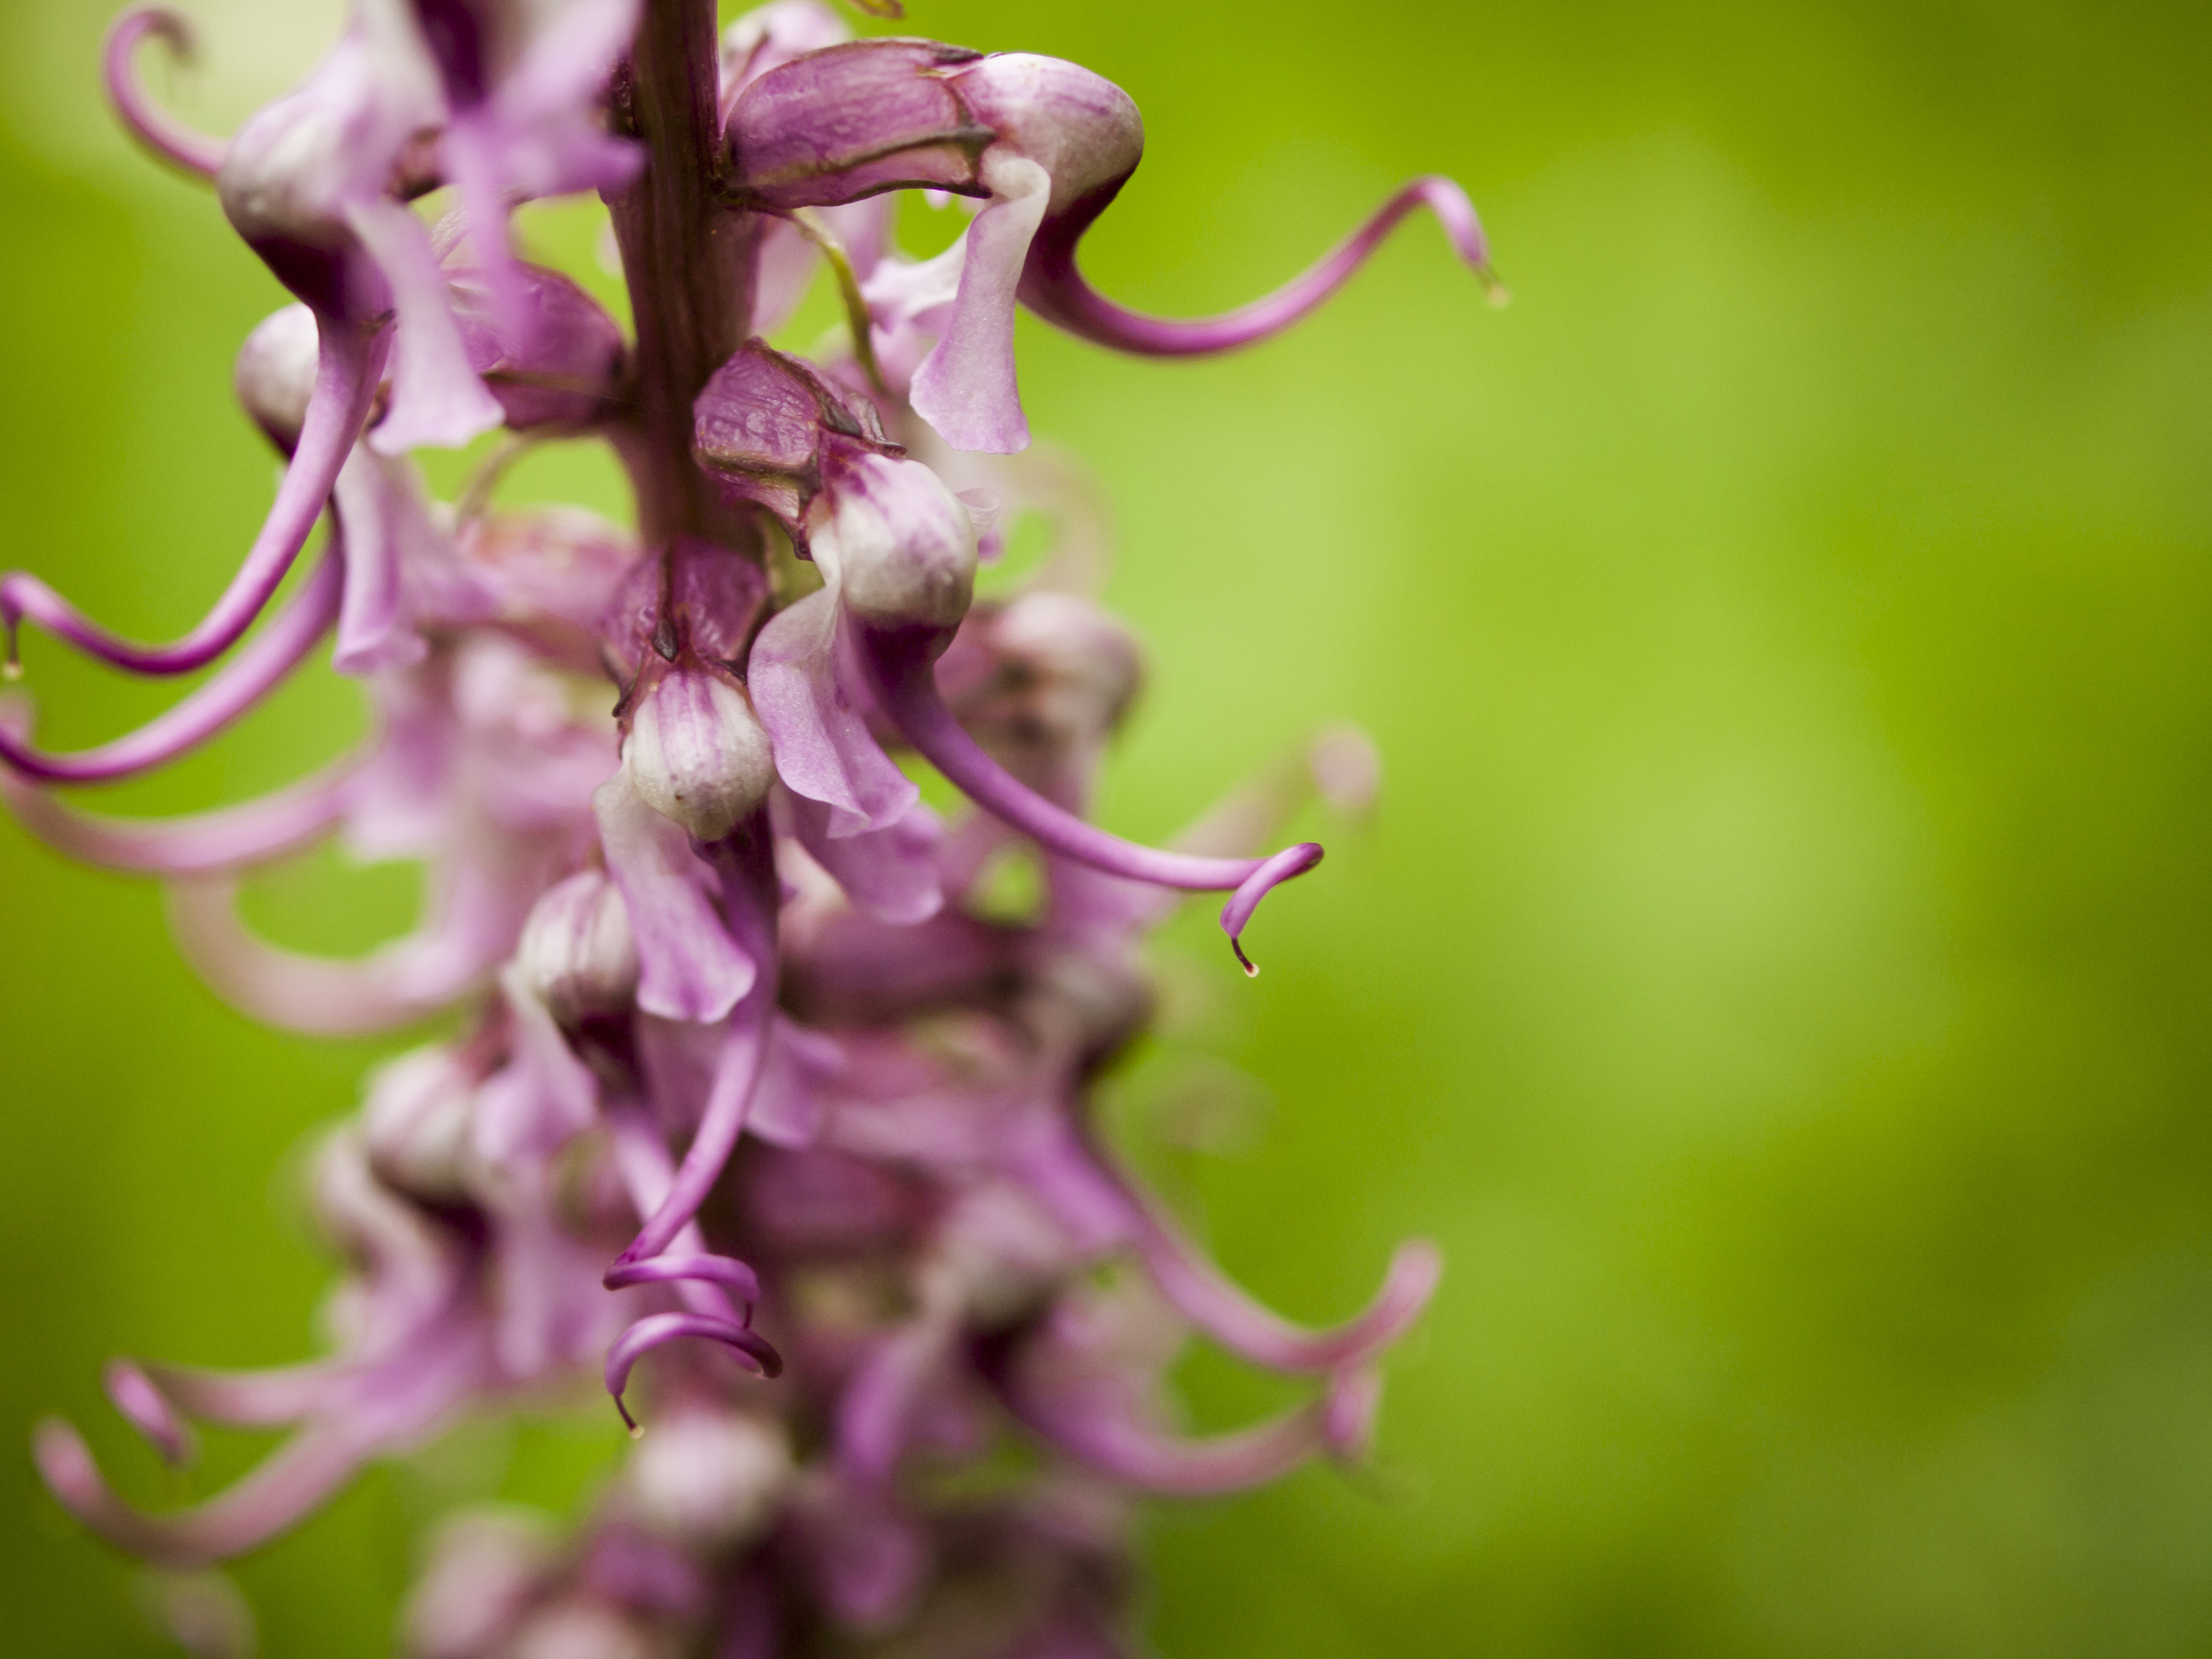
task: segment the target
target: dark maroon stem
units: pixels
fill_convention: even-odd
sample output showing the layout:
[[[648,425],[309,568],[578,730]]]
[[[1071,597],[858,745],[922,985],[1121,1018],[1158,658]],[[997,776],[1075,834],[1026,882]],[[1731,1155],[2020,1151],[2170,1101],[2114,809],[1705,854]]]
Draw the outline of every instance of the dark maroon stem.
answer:
[[[750,334],[752,253],[760,231],[756,216],[727,204],[718,114],[718,65],[714,0],[649,0],[631,60],[616,81],[617,126],[641,142],[649,159],[637,180],[609,204],[634,311],[636,342],[634,411],[615,436],[637,495],[641,533],[649,546],[686,535],[708,540],[758,560],[764,541],[751,509],[727,505],[693,461],[693,403],[710,378]]]

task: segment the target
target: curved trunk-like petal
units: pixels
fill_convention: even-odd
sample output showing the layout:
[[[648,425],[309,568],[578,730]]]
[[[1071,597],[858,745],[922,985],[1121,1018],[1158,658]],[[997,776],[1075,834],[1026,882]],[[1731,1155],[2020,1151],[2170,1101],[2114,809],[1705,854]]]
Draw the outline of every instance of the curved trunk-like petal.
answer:
[[[1179,1436],[1149,1421],[1114,1386],[1087,1389],[1029,1387],[1017,1380],[1002,1394],[1014,1415],[1056,1448],[1101,1475],[1158,1494],[1193,1497],[1239,1492],[1277,1479],[1331,1447],[1328,1406],[1325,1401],[1298,1407],[1268,1422],[1234,1432],[1202,1437]]]
[[[152,101],[136,75],[133,60],[137,46],[148,37],[159,38],[180,61],[190,58],[194,43],[190,24],[180,15],[157,6],[136,6],[121,13],[111,26],[103,51],[103,73],[110,99],[125,127],[154,156],[189,175],[211,180],[221,165],[226,143],[179,123]]]
[[[1474,209],[1460,187],[1448,178],[1432,175],[1411,181],[1390,198],[1369,220],[1310,270],[1273,293],[1218,317],[1177,320],[1128,311],[1099,296],[1082,276],[1076,260],[1077,246],[1096,211],[1072,213],[1048,224],[1030,250],[1020,285],[1020,300],[1041,318],[1093,343],[1139,356],[1187,357],[1216,354],[1263,340],[1292,326],[1327,300],[1351,278],[1396,225],[1417,207],[1426,205],[1436,215],[1460,258],[1485,282],[1496,303],[1505,294],[1489,268],[1487,242]]]
[[[5,631],[12,661],[19,622],[27,618],[89,655],[134,672],[156,676],[187,673],[211,663],[238,641],[269,603],[312,530],[370,408],[388,334],[380,329],[372,337],[340,319],[320,317],[317,378],[296,447],[261,531],[226,590],[203,620],[181,639],[167,646],[150,647],[129,641],[92,623],[44,582],[22,572],[0,578],[0,625]]]
[[[238,656],[173,707],[134,732],[89,749],[62,754],[39,749],[20,734],[19,719],[0,720],[0,762],[27,777],[51,783],[91,784],[120,780],[165,765],[212,738],[267,696],[313,649],[339,612],[348,563],[344,555],[334,548],[282,613]]]
[[[426,926],[357,961],[332,960],[272,946],[253,934],[236,914],[237,882],[230,878],[177,881],[169,887],[171,923],[183,953],[216,992],[247,1014],[283,1028],[323,1035],[359,1035],[395,1029],[426,1018],[482,985],[513,942],[513,928],[497,895],[479,880],[456,881]]]
[[[329,832],[342,818],[355,793],[357,761],[349,759],[314,779],[254,802],[202,814],[141,820],[80,813],[0,766],[0,797],[20,825],[52,849],[73,858],[117,871],[174,877],[219,873],[296,853]]]
[[[1111,875],[1187,891],[1233,890],[1221,923],[1248,974],[1256,972],[1241,948],[1240,934],[1260,901],[1275,887],[1314,867],[1323,852],[1317,843],[1301,843],[1264,859],[1227,859],[1166,851],[1133,843],[1100,829],[1027,788],[991,758],[951,716],[937,693],[926,637],[859,627],[855,655],[865,671],[877,702],[903,736],[969,798],[1050,850]]]

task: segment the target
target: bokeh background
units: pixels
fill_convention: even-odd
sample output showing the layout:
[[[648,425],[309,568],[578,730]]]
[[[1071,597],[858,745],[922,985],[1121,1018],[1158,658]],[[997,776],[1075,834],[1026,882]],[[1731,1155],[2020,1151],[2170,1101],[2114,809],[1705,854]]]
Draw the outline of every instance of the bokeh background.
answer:
[[[2212,1182],[2205,818],[2212,787],[2212,133],[2201,104],[2212,12],[2182,4],[1427,5],[916,0],[913,31],[1078,58],[1127,87],[1147,115],[1148,159],[1086,252],[1109,293],[1165,311],[1216,309],[1271,287],[1416,171],[1450,171],[1479,201],[1516,303],[1493,312],[1421,220],[1294,337],[1199,366],[1122,363],[1025,324],[1025,382],[1034,424],[1095,468],[1123,534],[1110,596],[1149,642],[1154,676],[1112,772],[1109,821],[1156,834],[1325,717],[1362,721],[1387,757],[1384,806],[1263,919],[1264,978],[1246,987],[1198,923],[1163,946],[1174,1018],[1116,1087],[1148,1164],[1248,1285],[1309,1318],[1355,1306],[1400,1235],[1436,1236],[1451,1264],[1431,1317],[1393,1369],[1379,1470],[1359,1481],[1317,1470],[1252,1498],[1153,1512],[1149,1634],[1164,1656],[2185,1654],[2212,1645]],[[142,1494],[160,1491],[96,1393],[110,1352],[247,1363],[303,1354],[327,1272],[289,1194],[304,1138],[347,1109],[377,1047],[274,1036],[220,1007],[176,961],[151,887],[72,869],[0,824],[0,1443],[63,1409]],[[200,191],[141,162],[103,125],[94,68],[106,0],[10,0],[0,30],[0,563],[36,567],[119,625],[163,634],[197,615],[258,524],[273,468],[227,391],[236,342],[281,297]],[[596,1406],[509,1432],[480,1426],[364,1480],[315,1525],[240,1568],[272,1655],[384,1654],[415,1526],[458,1494],[573,1504],[616,1443],[612,1413]],[[156,1653],[124,1564],[76,1534],[10,1451],[0,1461],[0,1630],[23,1655]],[[201,757],[110,803],[152,811],[239,797],[339,750],[361,726],[351,690],[318,672]],[[185,0],[206,25],[206,65],[177,106],[220,127],[295,77],[332,33],[332,4]],[[257,885],[251,913],[290,943],[355,949],[405,926],[411,876],[311,858]],[[33,646],[46,735],[89,741],[159,703]],[[1227,1424],[1274,1398],[1264,1381],[1200,1354],[1183,1372],[1196,1421]],[[607,470],[556,456],[516,486],[619,505]]]

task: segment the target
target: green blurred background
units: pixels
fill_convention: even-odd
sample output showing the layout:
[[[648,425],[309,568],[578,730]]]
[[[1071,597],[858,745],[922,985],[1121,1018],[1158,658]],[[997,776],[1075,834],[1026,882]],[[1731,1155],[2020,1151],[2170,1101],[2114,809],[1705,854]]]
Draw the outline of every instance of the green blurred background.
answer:
[[[1378,1475],[1312,1471],[1249,1499],[1154,1512],[1149,1632],[1164,1655],[2204,1654],[2212,1644],[2212,1179],[2203,815],[2212,797],[2212,134],[2201,109],[2212,12],[2172,5],[1204,6],[919,0],[913,31],[1079,59],[1132,91],[1149,126],[1148,159],[1086,253],[1101,287],[1135,305],[1194,312],[1240,301],[1290,274],[1412,173],[1449,171],[1477,196],[1517,301],[1494,313],[1420,220],[1295,336],[1202,366],[1121,362],[1024,325],[1032,419],[1096,468],[1123,532],[1110,598],[1149,641],[1155,672],[1105,802],[1116,826],[1156,834],[1322,718],[1363,722],[1387,757],[1384,809],[1266,914],[1249,987],[1195,924],[1164,946],[1182,1013],[1120,1088],[1137,1109],[1214,1074],[1244,1103],[1219,1153],[1151,1159],[1244,1282],[1303,1317],[1355,1306],[1400,1235],[1433,1234],[1451,1263],[1431,1318],[1394,1369]],[[110,1352],[248,1363],[303,1354],[327,1271],[288,1195],[303,1136],[347,1109],[375,1046],[278,1037],[219,1007],[176,961],[151,887],[73,869],[0,826],[5,1155],[0,1156],[0,1441],[66,1410],[135,1493],[161,1494],[96,1392]],[[140,162],[101,124],[94,65],[105,4],[12,0],[0,21],[0,563],[35,567],[117,624],[158,634],[196,617],[259,522],[273,470],[227,391],[236,342],[280,297],[201,192]],[[571,1503],[617,1441],[600,1408],[508,1434],[481,1429],[365,1480],[315,1525],[240,1569],[273,1655],[383,1654],[414,1526],[463,1490]],[[12,1653],[153,1653],[122,1563],[76,1534],[11,1452],[0,1515],[0,1621]],[[149,811],[233,798],[292,776],[360,730],[351,691],[319,673],[176,773],[111,797]],[[288,82],[329,36],[332,7],[207,0],[208,64],[184,111],[219,127]],[[404,924],[411,878],[318,859],[262,881],[250,908],[288,941],[357,949]],[[46,736],[89,741],[161,702],[34,646]],[[1201,1356],[1184,1372],[1196,1419],[1227,1424],[1277,1398],[1262,1380]]]

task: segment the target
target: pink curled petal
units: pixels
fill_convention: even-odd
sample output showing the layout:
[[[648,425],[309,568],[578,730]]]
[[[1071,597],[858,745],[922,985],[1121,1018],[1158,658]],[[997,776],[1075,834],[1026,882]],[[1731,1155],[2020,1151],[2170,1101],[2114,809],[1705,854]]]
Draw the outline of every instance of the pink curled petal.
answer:
[[[1109,875],[1185,890],[1233,890],[1236,895],[1223,917],[1240,960],[1253,972],[1236,938],[1261,898],[1276,885],[1311,868],[1322,856],[1318,844],[1303,843],[1265,859],[1227,859],[1162,850],[1133,843],[1098,828],[1028,788],[983,750],[945,707],[936,687],[930,651],[934,640],[924,634],[856,627],[855,656],[879,706],[909,742],[972,801],[1047,849]]]
[[[186,636],[167,646],[150,647],[129,641],[91,623],[43,581],[20,572],[0,578],[0,625],[5,631],[12,655],[19,622],[27,618],[90,656],[139,674],[168,675],[190,672],[213,661],[238,641],[269,603],[308,538],[368,412],[384,348],[384,333],[369,339],[342,321],[320,318],[318,375],[300,437],[268,515],[244,561],[209,613]]]
[[[183,1467],[193,1462],[197,1451],[194,1435],[166,1397],[142,1369],[128,1360],[116,1359],[104,1367],[103,1379],[104,1390],[120,1415],[173,1467]]]
[[[1044,218],[1053,182],[1043,168],[1023,157],[992,154],[986,158],[985,176],[995,196],[968,227],[957,296],[944,332],[915,371],[910,401],[914,409],[953,449],[1009,455],[1028,447],[1030,435],[1017,383],[1013,343],[1016,296],[1031,242]]]
[[[346,1363],[327,1361],[254,1371],[229,1371],[157,1363],[147,1368],[159,1389],[182,1411],[200,1419],[237,1427],[261,1428],[288,1425],[321,1412],[357,1371]]]
[[[664,1252],[690,1225],[736,1147],[762,1067],[771,998],[755,994],[734,1010],[696,1132],[668,1190],[614,1265],[623,1267]]]
[[[1083,278],[1076,263],[1076,245],[1095,214],[1073,214],[1048,225],[1034,244],[1021,284],[1021,300],[1043,319],[1094,343],[1135,355],[1160,357],[1202,356],[1229,350],[1265,339],[1301,320],[1344,285],[1400,221],[1422,204],[1434,211],[1458,256],[1490,288],[1494,299],[1503,294],[1489,269],[1487,243],[1474,209],[1463,190],[1449,179],[1428,175],[1402,188],[1362,227],[1308,272],[1281,288],[1238,310],[1205,319],[1170,319],[1127,311],[1098,295]]]
[[[103,52],[103,72],[108,95],[124,127],[151,155],[195,177],[211,180],[221,165],[226,143],[177,122],[151,100],[134,72],[134,57],[140,43],[150,37],[160,39],[178,59],[188,59],[195,45],[189,23],[179,14],[157,6],[134,6],[119,16],[111,27]]]
[[[832,808],[829,834],[837,838],[885,829],[901,821],[919,799],[919,789],[896,768],[870,732],[841,669],[839,635],[843,627],[833,591],[825,588],[780,612],[760,631],[749,658],[747,679],[757,712],[769,734],[778,775],[793,793]]]
[[[695,1281],[719,1285],[741,1302],[757,1302],[761,1293],[757,1276],[749,1265],[734,1258],[709,1253],[663,1256],[608,1268],[602,1279],[608,1289],[621,1289],[646,1284],[672,1284],[682,1281]]]
[[[18,822],[44,844],[73,858],[116,871],[176,877],[212,874],[284,856],[329,833],[343,815],[354,791],[355,763],[349,761],[315,779],[255,802],[199,815],[140,820],[80,813],[24,781],[9,768],[0,766],[0,796]],[[11,710],[0,704],[0,722],[10,722]]]
[[[123,780],[165,764],[210,740],[257,705],[310,654],[338,613],[347,566],[342,555],[330,553],[283,611],[234,658],[169,710],[132,733],[88,750],[60,754],[36,749],[14,729],[20,722],[0,723],[0,761],[20,774],[48,782],[89,784]]]
[[[601,1281],[610,1290],[657,1281],[669,1284],[689,1311],[738,1323],[745,1322],[729,1292],[739,1287],[727,1282],[720,1271],[676,1272],[662,1279],[654,1264],[664,1262],[702,1263],[710,1261],[743,1270],[745,1264],[709,1252],[695,1220],[681,1227],[672,1239],[670,1254],[635,1263],[618,1263],[605,1270]],[[664,1203],[675,1179],[675,1167],[658,1128],[634,1108],[617,1107],[607,1113],[619,1176],[638,1216],[651,1216]]]
[[[1372,1367],[1363,1367],[1342,1374],[1333,1380],[1323,1401],[1323,1436],[1330,1455],[1341,1463],[1362,1462],[1372,1453],[1376,1418],[1382,1396],[1382,1379]]]
[[[694,853],[685,833],[640,798],[626,776],[618,774],[595,790],[591,800],[610,872],[628,909],[641,964],[637,1003],[645,1012],[677,1021],[710,1022],[723,1018],[757,980],[761,969],[733,938],[710,893],[710,871]]]
[[[1328,1447],[1325,1403],[1300,1406],[1268,1422],[1241,1431],[1206,1437],[1178,1437],[1141,1417],[1113,1389],[1059,1388],[1025,1392],[1018,1384],[1006,1394],[1014,1415],[1057,1448],[1100,1474],[1151,1493],[1177,1496],[1215,1495],[1249,1489],[1279,1479]]]
[[[1221,926],[1230,938],[1234,953],[1248,976],[1256,976],[1258,970],[1242,949],[1241,934],[1261,901],[1277,886],[1312,869],[1321,862],[1325,851],[1318,843],[1299,843],[1268,857],[1239,885],[1221,914]]]
[[[937,874],[936,854],[944,832],[935,814],[918,803],[895,823],[883,829],[840,838],[833,833],[833,808],[796,795],[789,798],[791,827],[804,849],[838,883],[856,908],[879,920],[899,926],[927,920],[943,907],[943,895]]]
[[[390,285],[397,313],[390,409],[368,436],[369,446],[381,455],[397,455],[421,446],[457,449],[503,424],[503,411],[472,366],[426,227],[403,204],[382,198],[351,205],[346,219]]]
[[[1358,1316],[1336,1327],[1318,1331],[1294,1325],[1253,1301],[1148,1211],[1140,1225],[1139,1249],[1163,1296],[1184,1317],[1230,1350],[1271,1369],[1305,1373],[1330,1371],[1369,1360],[1399,1339],[1423,1311],[1441,1274],[1441,1255],[1425,1240],[1409,1241],[1394,1254],[1376,1297]]]
[[[250,932],[235,914],[236,880],[216,877],[174,882],[168,890],[171,925],[182,953],[218,994],[249,1015],[284,1029],[321,1035],[359,1035],[396,1029],[426,1018],[481,986],[513,941],[513,926],[473,883],[464,884],[426,926],[357,960],[326,959],[269,945]]]
[[[637,1432],[638,1426],[623,1399],[632,1369],[644,1355],[671,1341],[690,1338],[710,1340],[727,1347],[746,1368],[770,1379],[780,1374],[783,1362],[772,1345],[747,1327],[725,1319],[688,1312],[667,1312],[648,1316],[633,1324],[610,1348],[603,1371],[605,1386],[627,1425]]]
[[[34,1457],[48,1489],[79,1521],[118,1548],[163,1566],[183,1569],[205,1566],[257,1547],[290,1528],[334,1493],[357,1469],[364,1454],[352,1432],[328,1423],[303,1430],[240,1481],[206,1502],[178,1514],[146,1515],[123,1502],[107,1484],[78,1432],[65,1422],[50,1418],[39,1425],[34,1436]]]

